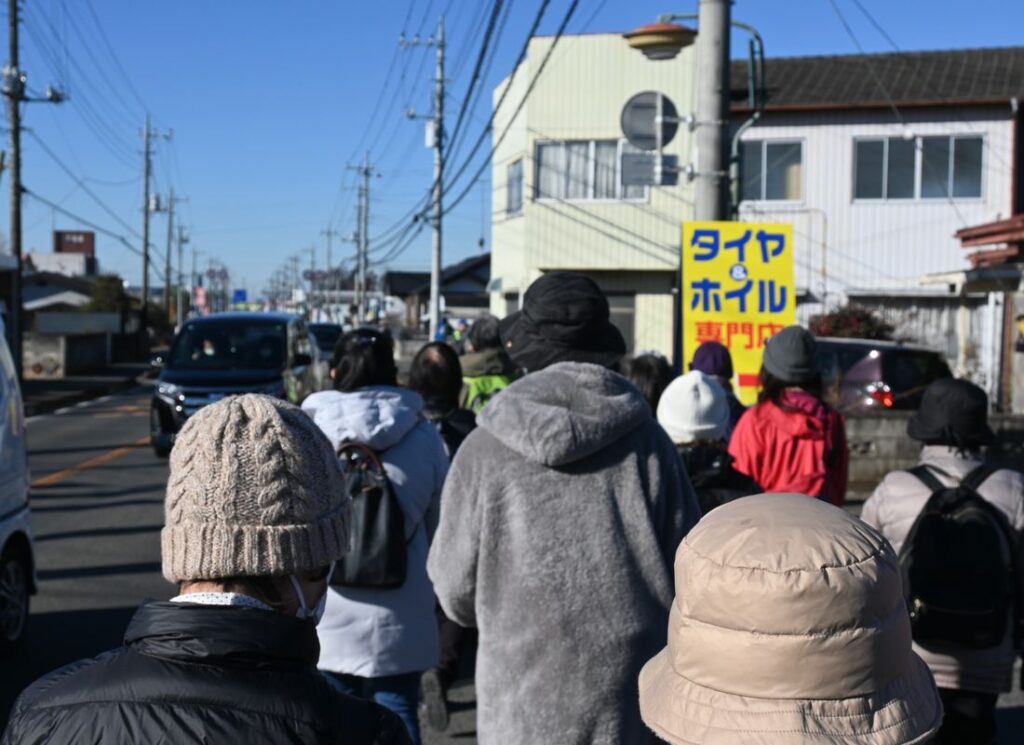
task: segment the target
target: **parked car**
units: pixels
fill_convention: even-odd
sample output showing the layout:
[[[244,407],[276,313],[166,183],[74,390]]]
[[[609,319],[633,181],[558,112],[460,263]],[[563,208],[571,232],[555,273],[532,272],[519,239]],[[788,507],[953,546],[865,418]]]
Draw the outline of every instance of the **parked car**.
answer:
[[[319,351],[303,319],[289,314],[240,312],[217,314],[190,320],[181,327],[165,357],[154,361],[161,369],[151,404],[151,433],[154,452],[160,457],[168,457],[176,435],[187,419],[202,407],[231,395],[256,392],[277,396],[297,404],[323,386]]]
[[[315,338],[321,354],[321,358],[329,363],[332,358],[336,344],[343,333],[343,328],[340,324],[332,323],[317,322],[309,324],[309,328]]]
[[[0,655],[11,654],[24,637],[28,620],[30,596],[36,592],[34,553],[30,521],[29,495],[30,481],[27,454],[23,405],[13,360],[5,340],[2,320],[0,320]]]
[[[818,354],[823,376],[825,398],[841,412],[900,410],[914,410],[918,408],[924,391],[936,378],[951,377],[951,371],[941,353],[922,347],[892,342],[863,339],[829,338],[817,338]]]

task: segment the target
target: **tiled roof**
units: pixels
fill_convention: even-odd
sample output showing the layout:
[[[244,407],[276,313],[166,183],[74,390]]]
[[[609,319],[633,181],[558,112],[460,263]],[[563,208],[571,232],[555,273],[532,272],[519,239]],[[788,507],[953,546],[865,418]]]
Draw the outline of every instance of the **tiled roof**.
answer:
[[[938,105],[954,103],[997,103],[1024,96],[1024,47],[1008,47],[860,55],[771,58],[766,59],[767,108],[847,108],[889,106],[889,98],[898,105]],[[731,69],[733,108],[746,109],[747,61],[733,61]]]

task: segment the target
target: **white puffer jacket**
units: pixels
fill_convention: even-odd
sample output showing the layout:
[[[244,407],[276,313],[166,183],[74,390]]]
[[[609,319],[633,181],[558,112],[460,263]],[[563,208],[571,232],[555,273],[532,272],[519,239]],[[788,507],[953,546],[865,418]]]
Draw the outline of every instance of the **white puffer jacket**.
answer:
[[[1012,635],[1009,631],[1001,646],[982,650],[951,648],[925,648],[915,643],[915,650],[930,667],[940,688],[995,693],[1011,690],[1013,666],[1018,650],[1014,648]],[[862,519],[880,531],[890,542],[898,554],[917,517],[931,496],[931,492],[919,479],[905,471],[896,471],[887,475],[863,508]],[[1020,537],[1024,534],[1024,475],[1012,470],[1000,470],[987,479],[979,489],[980,495],[1003,512]],[[952,448],[937,446],[925,446],[922,452],[921,463],[930,467],[937,478],[945,484],[953,485],[982,463],[977,456],[960,454]],[[1024,577],[1020,577],[1022,588],[1024,593]],[[1024,539],[1020,548],[1024,552]]]

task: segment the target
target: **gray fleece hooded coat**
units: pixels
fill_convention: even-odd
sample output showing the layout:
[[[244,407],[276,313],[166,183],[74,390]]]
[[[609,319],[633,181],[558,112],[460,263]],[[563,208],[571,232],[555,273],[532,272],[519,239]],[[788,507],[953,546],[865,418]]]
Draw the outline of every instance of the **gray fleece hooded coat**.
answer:
[[[622,376],[590,363],[560,363],[520,379],[492,401],[456,457],[443,491],[440,525],[428,559],[428,571],[444,610],[455,622],[480,629],[476,674],[479,742],[542,745],[644,743],[652,738],[639,716],[637,677],[643,664],[665,645],[668,615],[674,592],[672,568],[676,547],[701,514],[677,452],[639,392]]]

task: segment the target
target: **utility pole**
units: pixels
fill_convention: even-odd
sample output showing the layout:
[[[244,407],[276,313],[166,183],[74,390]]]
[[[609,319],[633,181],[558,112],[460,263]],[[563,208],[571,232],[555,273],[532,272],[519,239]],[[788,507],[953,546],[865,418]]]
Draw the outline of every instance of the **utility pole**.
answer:
[[[369,152],[365,152],[362,166],[349,168],[358,172],[362,179],[358,189],[356,241],[357,250],[356,261],[357,272],[356,285],[356,299],[358,318],[357,325],[361,325],[365,319],[367,308],[367,294],[366,279],[369,244],[368,227],[369,223],[370,191],[371,178],[379,173],[370,165]]]
[[[730,52],[731,0],[700,0],[698,24],[699,32],[696,39],[697,85],[696,95],[697,101],[695,138],[698,158],[695,189],[695,221],[729,220],[728,135],[730,79]]]
[[[23,364],[23,310],[22,306],[23,264],[21,199],[23,190],[21,168],[21,104],[31,102],[61,103],[64,99],[64,94],[53,86],[48,87],[45,98],[31,98],[26,95],[27,75],[20,68],[19,45],[19,0],[8,0],[9,60],[3,71],[3,94],[8,100],[10,131],[11,210],[10,223],[10,237],[11,249],[16,265],[12,280],[8,333],[16,374],[21,380]]]
[[[167,236],[165,257],[164,308],[169,321],[173,320],[171,305],[172,259],[174,214],[174,207],[175,199],[173,187],[169,191],[167,210]]]
[[[444,147],[445,136],[444,117],[445,91],[445,59],[444,16],[439,19],[437,42],[437,77],[435,82],[434,141],[435,148],[434,165],[434,228],[432,252],[430,291],[430,339],[434,340],[441,325],[440,312],[440,290],[442,251],[442,229],[443,211],[442,202],[443,186],[442,182],[445,162]]]
[[[151,205],[150,185],[152,170],[152,141],[154,136],[160,135],[152,129],[150,116],[147,112],[145,122],[145,129],[143,134],[144,146],[143,183],[144,191],[143,214],[143,257],[142,300],[140,314],[142,334],[147,334],[149,293],[150,241],[150,213],[156,211],[160,211],[159,205]],[[170,139],[173,133],[169,133],[165,136]],[[165,276],[165,284],[169,281]]]
[[[336,276],[333,265],[332,256],[332,238],[338,234],[330,225],[320,233],[326,237],[326,286],[322,285],[324,291],[325,303],[329,319],[334,320],[335,315],[332,310],[332,306],[330,298],[330,293],[336,291]]]
[[[178,280],[177,285],[176,320],[176,328],[180,328],[184,320],[183,302],[184,304],[183,287],[184,281],[183,252],[184,244],[189,241],[185,235],[184,226],[178,224],[177,251],[177,266],[178,270],[177,275]],[[189,293],[191,298],[192,291],[190,288]]]
[[[403,47],[416,46],[434,46],[437,52],[433,115],[428,118],[429,140],[434,150],[433,216],[433,237],[429,304],[430,324],[429,328],[430,338],[434,339],[440,326],[440,288],[443,245],[443,180],[445,164],[445,142],[446,136],[444,124],[445,92],[445,53],[446,49],[444,15],[439,18],[436,38],[424,40],[417,38],[407,41],[404,37],[399,41]],[[419,118],[414,110],[409,110],[408,117],[414,119]]]
[[[144,171],[143,232],[142,236],[143,250],[142,294],[140,315],[141,325],[141,332],[146,338],[148,317],[149,281],[149,265],[150,261],[149,246],[150,198],[151,156],[151,136],[152,132],[149,113],[147,113],[145,121],[144,140]]]
[[[359,320],[358,325],[362,325],[366,319],[367,297],[367,286],[366,279],[368,248],[368,232],[370,193],[370,185],[371,171],[369,163],[369,152],[364,154],[364,163],[362,171],[363,178],[362,195],[363,193],[361,223],[359,228],[360,248],[358,267],[358,306]]]
[[[192,257],[191,278],[190,283],[191,287],[190,306],[197,307],[196,302],[196,290],[198,286],[198,257],[201,252],[197,250],[195,244],[192,245]]]

